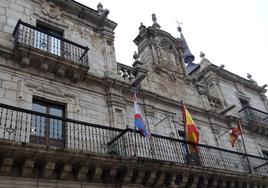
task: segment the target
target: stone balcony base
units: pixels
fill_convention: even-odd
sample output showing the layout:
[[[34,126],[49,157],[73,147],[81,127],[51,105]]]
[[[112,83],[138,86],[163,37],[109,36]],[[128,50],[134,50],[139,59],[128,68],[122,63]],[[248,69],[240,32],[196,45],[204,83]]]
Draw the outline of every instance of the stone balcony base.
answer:
[[[22,44],[17,44],[14,52],[15,56],[15,60],[23,67],[25,68],[30,67],[36,68],[38,70],[42,72],[50,72],[55,74],[59,77],[66,77],[75,82],[84,80],[88,70],[89,70],[89,66],[88,65],[84,65],[78,62],[73,62],[59,56],[44,52],[41,50],[36,49]]]
[[[126,158],[121,156],[117,156],[109,154],[99,154],[87,153],[80,151],[71,151],[66,149],[60,150],[56,148],[48,148],[43,146],[25,143],[17,143],[6,141],[1,141],[0,144],[0,187],[52,187],[64,187],[81,188],[94,187],[99,188],[104,187],[119,188],[145,187],[162,188],[220,188],[253,188],[257,187],[264,188],[268,188],[268,177],[264,177],[247,174],[236,173],[227,171],[191,166],[180,164],[134,157]]]

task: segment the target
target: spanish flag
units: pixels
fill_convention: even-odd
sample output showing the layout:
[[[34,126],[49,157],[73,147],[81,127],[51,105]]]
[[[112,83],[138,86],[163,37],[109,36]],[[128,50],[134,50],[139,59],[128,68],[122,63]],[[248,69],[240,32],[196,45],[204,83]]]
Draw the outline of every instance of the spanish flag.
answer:
[[[186,141],[193,142],[191,143],[198,144],[199,142],[199,131],[190,114],[185,105],[182,102],[182,112],[184,123],[185,133],[185,137]],[[198,147],[197,149],[196,145],[190,145],[189,143],[189,151],[192,153],[198,153]]]
[[[240,122],[239,121],[237,127],[231,129],[230,134],[230,141],[233,148],[237,140],[242,133],[242,130]]]

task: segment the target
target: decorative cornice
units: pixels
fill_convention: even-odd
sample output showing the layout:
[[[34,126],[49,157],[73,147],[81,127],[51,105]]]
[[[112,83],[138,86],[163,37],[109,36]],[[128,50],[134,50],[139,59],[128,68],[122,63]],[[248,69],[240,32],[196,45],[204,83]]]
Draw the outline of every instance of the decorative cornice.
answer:
[[[174,44],[177,50],[184,50],[185,48],[185,44],[182,40],[178,38],[174,38],[172,35],[165,31],[158,29],[157,29],[153,27],[149,27],[141,31],[138,36],[135,38],[133,42],[137,45],[139,46],[141,42],[145,39],[145,40],[149,40],[156,37],[156,36],[160,37],[165,38]]]
[[[217,77],[220,77],[233,82],[238,82],[242,84],[247,88],[260,93],[264,92],[264,89],[256,84],[253,84],[252,81],[246,79],[228,71],[224,69],[217,69],[219,68],[215,65],[211,64],[205,68],[200,72],[198,73],[198,77],[201,78],[201,76],[205,76],[209,71],[214,72]]]
[[[97,32],[98,28],[99,30],[98,25],[101,21],[104,30],[104,34],[112,33],[112,35],[114,30],[118,24],[105,17],[105,19],[101,20],[102,16],[103,15],[98,14],[98,11],[88,7],[76,1],[72,0],[53,0],[53,4],[55,4],[55,6],[59,7],[58,9],[63,11],[58,15],[54,13],[59,13],[59,11],[57,11],[52,13],[54,14],[50,13],[50,17],[54,15],[55,18],[58,19],[60,14],[71,13],[72,17],[78,21],[88,24],[88,22],[91,22],[95,24],[94,29],[95,27]],[[38,3],[42,3],[44,1],[37,0],[33,0]],[[62,8],[60,7],[64,7],[64,9]],[[43,0],[46,1],[48,0]],[[52,9],[47,9],[50,10]]]

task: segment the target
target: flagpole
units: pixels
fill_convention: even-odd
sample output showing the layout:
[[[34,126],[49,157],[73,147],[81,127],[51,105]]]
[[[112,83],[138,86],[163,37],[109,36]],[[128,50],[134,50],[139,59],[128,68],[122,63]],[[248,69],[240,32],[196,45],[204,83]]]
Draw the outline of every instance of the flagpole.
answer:
[[[182,100],[181,101],[181,105],[182,117],[183,121],[184,133],[185,133],[184,138],[185,143],[184,143],[186,147],[185,146],[186,150],[186,156],[187,154],[186,161],[188,166],[189,162],[189,157],[188,144],[186,142],[186,126],[185,113],[184,106]]]
[[[240,129],[241,135],[242,140],[244,148],[244,151],[246,155],[248,164],[250,175],[252,173],[251,168],[250,162],[248,157],[247,150],[246,149],[244,140],[242,131],[242,127],[240,123],[240,121],[238,121],[238,125]]]
[[[171,116],[169,115],[166,116],[166,117],[161,120],[157,123],[152,126],[156,126]]]
[[[134,156],[138,155],[137,154],[137,135],[135,123],[134,124],[134,137],[135,135],[134,139],[135,143],[134,144],[135,149],[134,152]],[[134,91],[134,102],[136,99],[136,88]],[[134,120],[135,122],[135,119]]]
[[[179,139],[180,138],[179,133],[179,127],[177,131],[177,125],[176,127],[174,116],[170,116],[172,117],[173,125],[175,129],[176,135],[177,133],[177,138]]]
[[[220,135],[216,138],[215,139],[217,140],[221,137],[225,135],[225,134],[229,132],[229,128],[228,130],[224,132],[224,133]]]

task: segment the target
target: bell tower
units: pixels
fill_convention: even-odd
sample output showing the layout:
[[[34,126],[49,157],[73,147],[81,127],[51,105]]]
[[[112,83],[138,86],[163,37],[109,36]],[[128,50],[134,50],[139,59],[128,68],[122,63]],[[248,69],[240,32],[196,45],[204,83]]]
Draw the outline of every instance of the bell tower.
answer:
[[[184,52],[186,48],[187,44],[183,40],[179,38],[174,38],[172,35],[165,31],[161,30],[161,26],[157,22],[156,14],[152,14],[152,19],[153,23],[152,26],[146,27],[141,23],[138,36],[134,40],[134,42],[137,46],[141,61],[144,62],[146,67],[150,68],[155,72],[161,75],[166,75],[170,76],[174,78],[182,78],[186,73],[184,62]]]

